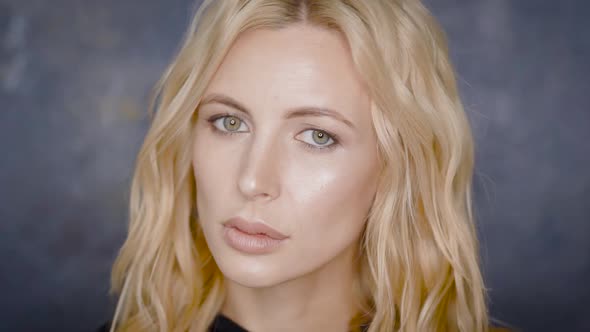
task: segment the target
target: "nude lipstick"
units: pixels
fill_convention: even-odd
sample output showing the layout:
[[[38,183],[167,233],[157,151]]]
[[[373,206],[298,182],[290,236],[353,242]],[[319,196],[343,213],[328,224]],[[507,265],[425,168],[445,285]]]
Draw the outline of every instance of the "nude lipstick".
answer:
[[[288,236],[283,234],[269,226],[263,223],[250,221],[239,217],[234,217],[223,223],[224,228],[223,235],[225,242],[234,249],[249,254],[265,254],[273,252]]]

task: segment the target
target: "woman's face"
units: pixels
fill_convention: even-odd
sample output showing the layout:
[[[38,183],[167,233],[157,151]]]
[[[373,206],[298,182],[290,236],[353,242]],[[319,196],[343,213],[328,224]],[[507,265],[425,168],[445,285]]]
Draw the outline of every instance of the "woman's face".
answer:
[[[207,89],[199,109],[193,152],[193,165],[196,182],[196,201],[200,224],[213,257],[226,278],[247,287],[267,287],[304,276],[316,271],[356,248],[376,189],[379,168],[377,146],[370,115],[370,99],[355,70],[346,42],[338,33],[307,26],[291,26],[281,30],[253,30],[241,35],[231,48]],[[252,223],[262,223],[282,233],[282,240],[266,231],[252,227]],[[237,223],[235,217],[243,219]]]

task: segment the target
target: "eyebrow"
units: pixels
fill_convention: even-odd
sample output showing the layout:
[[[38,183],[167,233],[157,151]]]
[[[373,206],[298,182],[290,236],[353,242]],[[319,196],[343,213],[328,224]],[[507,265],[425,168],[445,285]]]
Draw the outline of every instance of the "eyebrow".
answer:
[[[303,106],[288,110],[285,116],[286,119],[297,118],[295,117],[314,116],[319,117],[326,116],[331,117],[341,122],[354,129],[355,127],[353,123],[338,112],[334,110],[327,108],[311,106]],[[226,95],[218,93],[211,93],[202,99],[201,106],[212,103],[219,103],[228,106],[251,116],[251,114],[248,109],[236,100]]]

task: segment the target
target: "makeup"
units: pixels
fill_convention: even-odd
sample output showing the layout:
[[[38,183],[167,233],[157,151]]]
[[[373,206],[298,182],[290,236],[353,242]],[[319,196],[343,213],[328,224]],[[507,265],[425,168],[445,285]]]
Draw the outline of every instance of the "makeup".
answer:
[[[295,26],[278,30],[266,29],[245,32],[233,44],[203,94],[194,134],[192,163],[195,186],[196,210],[207,246],[219,269],[227,280],[251,288],[278,286],[286,281],[301,278],[304,284],[311,273],[336,275],[321,280],[343,279],[350,271],[350,260],[364,229],[379,183],[381,166],[378,141],[374,131],[370,95],[357,72],[345,39],[333,31]],[[273,230],[283,232],[279,236]]]
[[[239,217],[234,217],[223,223],[223,237],[225,242],[234,249],[247,254],[267,254],[277,250],[281,243],[289,237],[279,232],[271,227],[259,222],[252,222]]]

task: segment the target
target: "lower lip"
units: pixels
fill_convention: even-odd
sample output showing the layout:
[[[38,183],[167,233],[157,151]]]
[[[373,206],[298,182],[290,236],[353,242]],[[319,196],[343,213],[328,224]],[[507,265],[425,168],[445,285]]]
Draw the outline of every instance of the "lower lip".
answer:
[[[283,240],[275,239],[263,234],[248,234],[234,227],[224,227],[224,239],[226,243],[236,250],[250,254],[265,254],[270,253],[276,250]]]

